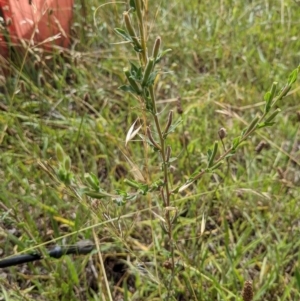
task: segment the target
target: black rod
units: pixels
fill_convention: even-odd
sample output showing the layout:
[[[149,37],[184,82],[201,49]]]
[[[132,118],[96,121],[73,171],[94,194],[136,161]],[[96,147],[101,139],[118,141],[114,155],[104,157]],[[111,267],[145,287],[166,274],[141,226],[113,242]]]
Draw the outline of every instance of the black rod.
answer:
[[[74,245],[68,246],[56,246],[52,249],[50,249],[47,253],[48,256],[56,259],[60,258],[64,255],[76,254],[77,255],[84,255],[90,253],[95,247],[95,245],[89,240],[81,240]],[[17,265],[34,261],[44,259],[43,255],[36,253],[32,254],[23,254],[14,256],[1,260],[0,261],[0,268],[3,268]]]

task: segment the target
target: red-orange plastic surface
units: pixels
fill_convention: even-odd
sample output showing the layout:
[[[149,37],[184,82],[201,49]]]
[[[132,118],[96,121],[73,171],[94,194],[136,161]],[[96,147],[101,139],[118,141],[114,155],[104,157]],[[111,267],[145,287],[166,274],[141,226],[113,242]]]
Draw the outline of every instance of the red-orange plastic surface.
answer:
[[[69,36],[72,17],[73,0],[0,0],[0,8],[5,21],[8,39],[0,29],[0,55],[6,56],[8,52],[7,45],[8,41],[14,45],[21,45],[21,39],[26,43],[27,47],[41,47],[50,51],[52,45],[58,45],[63,47],[67,47],[70,41]]]

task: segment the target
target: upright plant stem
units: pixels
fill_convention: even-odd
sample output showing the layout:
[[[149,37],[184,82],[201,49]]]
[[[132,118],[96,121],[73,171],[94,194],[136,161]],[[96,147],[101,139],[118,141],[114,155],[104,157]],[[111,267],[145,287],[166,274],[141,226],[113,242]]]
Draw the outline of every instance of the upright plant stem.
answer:
[[[171,254],[172,274],[168,286],[168,292],[167,301],[170,297],[171,290],[175,272],[175,262],[173,238],[172,223],[170,212],[168,208],[170,205],[170,191],[168,177],[168,166],[166,160],[166,150],[165,139],[163,138],[163,134],[161,128],[158,117],[158,114],[156,104],[156,100],[153,85],[149,86],[150,97],[151,97],[154,114],[153,115],[154,120],[159,137],[161,149],[161,153],[163,169],[164,179],[164,189],[163,193],[165,192],[164,202],[164,206],[166,210],[165,218],[167,223],[167,230],[169,242],[169,249]]]
[[[140,2],[143,0],[135,0],[136,6],[137,15],[139,23],[139,29],[141,41],[142,51],[141,55],[142,57],[142,62],[144,66],[147,64],[148,59],[147,50],[146,39],[144,23],[142,7],[142,3]]]
[[[168,291],[167,300],[169,300],[171,293],[172,289],[172,285],[175,273],[174,245],[173,242],[172,219],[168,207],[170,207],[170,190],[168,176],[168,165],[166,161],[166,147],[165,140],[158,117],[154,87],[152,83],[148,88],[152,104],[153,112],[152,114],[157,132],[159,136],[160,149],[162,160],[163,174],[164,180],[164,184],[162,193],[164,194],[163,201],[163,205],[166,211],[165,217],[167,225],[167,229],[169,244],[169,248],[171,255],[172,270],[172,274],[170,280],[168,284]],[[137,16],[139,25],[139,29],[141,44],[142,51],[140,55],[141,65],[146,66],[149,60],[148,56],[148,52],[146,42],[146,35],[145,31],[143,11],[142,4],[142,0],[135,0]]]

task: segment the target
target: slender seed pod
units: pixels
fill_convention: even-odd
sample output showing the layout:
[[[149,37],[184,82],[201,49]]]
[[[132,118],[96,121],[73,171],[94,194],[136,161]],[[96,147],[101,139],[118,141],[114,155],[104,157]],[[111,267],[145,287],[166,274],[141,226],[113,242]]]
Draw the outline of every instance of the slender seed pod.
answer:
[[[167,146],[166,151],[165,158],[165,162],[169,162],[171,154],[171,147],[169,146]]]
[[[261,153],[261,152],[267,145],[268,144],[264,141],[262,141],[256,146],[255,150],[257,154]]]
[[[128,32],[131,37],[134,44],[136,46],[139,48],[141,48],[141,45],[137,38],[136,33],[132,25],[128,12],[124,12],[123,15],[124,20],[126,28]]]
[[[144,77],[143,75],[142,85],[143,87],[146,86],[148,80],[153,68],[154,64],[154,60],[153,58],[149,58],[148,62],[147,63],[146,67],[144,71]]]
[[[167,123],[163,133],[164,137],[166,136],[168,132],[171,125],[172,125],[173,117],[173,112],[172,109],[169,113]]]
[[[20,88],[23,93],[25,93],[26,92],[26,88],[25,83],[22,79],[20,82]]]
[[[88,92],[86,93],[85,93],[83,98],[86,103],[89,103],[90,97]]]
[[[161,150],[161,148],[159,144],[155,141],[152,135],[149,127],[147,127],[147,135],[150,141],[156,149]]]
[[[183,109],[181,101],[181,97],[178,97],[176,103],[177,109],[177,113],[180,115],[184,114],[183,113]]]
[[[161,44],[161,38],[158,36],[156,39],[155,43],[154,44],[153,51],[152,55],[155,60],[157,59],[159,52]]]

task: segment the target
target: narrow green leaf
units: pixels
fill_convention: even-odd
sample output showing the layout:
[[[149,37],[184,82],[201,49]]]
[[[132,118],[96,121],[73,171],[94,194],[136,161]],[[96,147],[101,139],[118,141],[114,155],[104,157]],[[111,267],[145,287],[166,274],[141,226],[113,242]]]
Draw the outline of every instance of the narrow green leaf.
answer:
[[[233,149],[237,149],[235,148],[239,145],[241,137],[239,136],[234,138],[232,144],[233,144],[232,148],[233,146]]]
[[[269,101],[271,96],[271,92],[267,91],[269,92],[266,92],[264,96],[264,99],[267,103]]]
[[[115,28],[114,31],[125,40],[131,42],[133,42],[131,36],[124,30],[120,28]]]
[[[300,291],[300,273],[298,268],[295,268],[295,277],[298,288],[298,291]]]
[[[267,114],[270,110],[272,102],[272,98],[271,93],[269,90],[265,95],[264,98],[266,102],[265,107],[264,113]]]
[[[273,126],[276,122],[267,122],[269,123],[264,122],[259,124],[258,125],[258,129],[262,129],[261,128]]]
[[[277,83],[275,81],[272,86],[270,91],[267,92],[264,96],[264,98],[266,102],[264,112],[266,115],[269,112],[271,107],[272,101],[274,97],[276,90]]]
[[[257,115],[251,122],[247,129],[246,130],[244,135],[242,136],[245,136],[251,132],[255,129],[259,120],[259,118]]]
[[[133,77],[133,79],[137,80],[141,80],[142,78],[142,69],[141,67],[137,67],[133,62],[130,62],[131,68],[130,72],[132,77]]]
[[[69,256],[66,256],[64,259],[64,260],[67,265],[70,277],[71,283],[75,285],[77,285],[79,284],[79,280],[77,272],[75,267],[74,262]]]
[[[140,183],[139,183],[136,181],[132,180],[124,179],[124,183],[134,188],[139,189],[140,187]]]
[[[208,149],[207,152],[207,160],[210,161],[212,153],[212,149]]]
[[[213,166],[211,167],[211,171],[218,169],[224,162],[222,161],[220,162],[219,162]]]
[[[286,84],[281,90],[277,98],[279,100],[280,100],[286,96],[291,89],[293,87],[289,84]]]
[[[298,72],[298,68],[294,70],[293,70],[289,76],[288,81],[288,85],[292,85],[297,80]]]
[[[85,189],[81,192],[86,195],[92,197],[92,198],[101,199],[104,197],[108,197],[113,198],[117,196],[108,193],[101,189],[100,188],[97,192],[95,191],[91,191],[87,189]]]
[[[135,0],[130,0],[129,5],[130,3],[130,7],[134,12],[136,9]]]
[[[148,81],[149,78],[153,68],[154,64],[154,60],[153,58],[149,58],[149,59],[145,68],[143,77],[142,81],[142,85],[143,87],[147,85]]]
[[[278,107],[272,114],[271,112],[271,115],[267,118],[266,119],[264,122],[266,124],[271,122],[281,111]]]
[[[136,94],[136,91],[129,85],[123,85],[119,87],[119,89],[125,92],[130,92],[134,94]]]
[[[213,166],[213,163],[215,159],[216,153],[217,155],[218,147],[218,141],[215,141],[214,145],[209,158],[208,167],[209,168]]]
[[[124,70],[125,76],[126,74],[127,79],[129,82],[131,87],[135,94],[139,95],[141,94],[141,90],[138,84],[135,80],[134,76],[131,73],[126,67]]]
[[[233,156],[235,156],[233,155],[237,152],[236,151],[232,151],[223,158],[229,158]]]
[[[270,100],[272,101],[275,95],[277,88],[278,82],[273,82],[270,92]]]
[[[84,177],[87,182],[90,186],[91,188],[97,191],[99,190],[99,185],[100,185],[98,177],[92,173],[85,173]]]
[[[146,86],[150,86],[154,84],[155,79],[157,75],[157,71],[155,71],[151,73],[146,83]]]
[[[162,57],[167,54],[167,53],[172,51],[172,49],[167,49],[165,50],[160,53],[159,54],[155,60],[155,64],[159,63]]]

